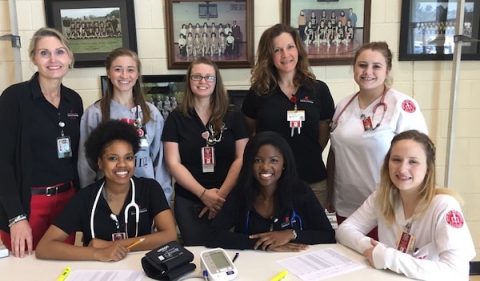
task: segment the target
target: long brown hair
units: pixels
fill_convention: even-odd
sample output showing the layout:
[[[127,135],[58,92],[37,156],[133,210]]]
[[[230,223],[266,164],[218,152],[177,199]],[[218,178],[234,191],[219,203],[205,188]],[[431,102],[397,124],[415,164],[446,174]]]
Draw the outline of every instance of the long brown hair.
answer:
[[[225,88],[217,65],[211,60],[205,57],[199,57],[191,62],[188,68],[185,78],[186,88],[182,100],[178,106],[179,110],[185,115],[189,116],[193,111],[195,107],[195,101],[193,93],[190,86],[190,78],[193,66],[200,64],[204,64],[212,66],[214,69],[216,78],[215,87],[210,100],[211,115],[210,122],[216,132],[220,131],[223,124],[223,120],[229,108],[229,97]]]
[[[278,72],[273,61],[274,52],[273,40],[275,38],[283,33],[287,33],[291,35],[298,51],[298,61],[296,67],[295,77],[293,82],[296,87],[307,81],[311,81],[316,79],[314,74],[311,72],[307,53],[303,47],[303,43],[297,31],[289,25],[283,24],[276,24],[263,32],[258,45],[257,56],[257,61],[252,71],[251,81],[252,89],[259,95],[265,95],[271,90],[277,87],[278,83]]]
[[[135,106],[139,105],[141,107],[143,114],[143,118],[142,122],[144,126],[147,123],[151,120],[151,113],[143,95],[141,73],[141,63],[139,59],[137,54],[133,51],[125,48],[117,48],[111,52],[107,57],[105,63],[107,74],[111,67],[114,60],[119,57],[123,56],[127,56],[132,58],[136,63],[137,68],[138,72],[138,78],[133,88],[133,99]],[[100,101],[100,107],[102,115],[102,122],[110,120],[110,104],[113,97],[113,85],[109,78],[108,81],[105,95]]]
[[[421,144],[426,156],[427,171],[423,181],[418,191],[420,198],[416,211],[417,215],[423,213],[428,207],[436,194],[447,194],[453,196],[461,203],[460,197],[454,192],[448,189],[442,188],[436,188],[435,179],[436,175],[435,164],[435,147],[433,143],[426,134],[420,132],[415,130],[408,130],[397,135],[392,139],[390,148],[385,157],[383,165],[381,169],[381,176],[378,194],[376,199],[382,213],[387,222],[392,223],[395,219],[395,205],[399,197],[399,191],[391,181],[389,167],[389,163],[392,147],[398,142],[402,140],[411,140]]]

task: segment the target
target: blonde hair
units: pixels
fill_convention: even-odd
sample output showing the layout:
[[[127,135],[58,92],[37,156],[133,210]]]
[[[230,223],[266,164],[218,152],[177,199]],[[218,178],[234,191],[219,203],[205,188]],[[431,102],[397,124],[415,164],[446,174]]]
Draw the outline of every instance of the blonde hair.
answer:
[[[376,200],[382,214],[387,222],[393,223],[395,219],[395,206],[399,196],[399,190],[395,186],[391,180],[389,170],[389,163],[392,147],[398,142],[402,140],[411,140],[421,144],[426,155],[426,159],[427,169],[425,177],[418,191],[420,198],[416,211],[419,214],[423,213],[428,207],[436,195],[443,194],[451,195],[461,203],[463,203],[459,195],[449,189],[443,188],[437,188],[435,181],[436,172],[435,167],[435,147],[433,143],[427,135],[415,130],[408,130],[397,135],[392,139],[390,148],[385,157],[383,165],[381,169],[381,176],[378,194]]]
[[[71,60],[71,62],[68,68],[72,68],[74,64],[74,56],[69,46],[68,40],[64,37],[64,35],[55,29],[46,27],[42,27],[35,32],[31,38],[28,50],[29,56],[32,62],[33,60],[34,62],[35,53],[37,45],[39,40],[45,37],[54,37],[58,39],[65,48]]]

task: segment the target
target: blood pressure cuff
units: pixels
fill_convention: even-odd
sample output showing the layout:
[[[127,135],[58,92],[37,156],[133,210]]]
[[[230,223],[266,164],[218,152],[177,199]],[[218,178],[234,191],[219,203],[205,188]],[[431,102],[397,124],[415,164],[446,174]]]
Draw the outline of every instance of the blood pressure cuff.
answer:
[[[196,266],[192,262],[194,257],[192,253],[175,241],[172,241],[149,252],[140,260],[144,271],[148,277],[157,280],[166,280],[164,281],[174,280],[185,274],[195,270]]]

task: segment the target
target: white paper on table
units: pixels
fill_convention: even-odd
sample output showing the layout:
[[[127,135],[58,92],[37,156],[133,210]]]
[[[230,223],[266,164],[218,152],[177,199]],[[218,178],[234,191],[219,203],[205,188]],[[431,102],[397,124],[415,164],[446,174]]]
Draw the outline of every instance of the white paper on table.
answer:
[[[65,281],[82,281],[86,280],[105,281],[141,281],[144,276],[144,273],[140,271],[128,270],[73,270]]]
[[[366,265],[353,260],[338,251],[331,248],[329,248],[285,259],[276,261],[290,272],[305,281],[316,280],[320,280],[356,270],[361,269],[366,267]]]

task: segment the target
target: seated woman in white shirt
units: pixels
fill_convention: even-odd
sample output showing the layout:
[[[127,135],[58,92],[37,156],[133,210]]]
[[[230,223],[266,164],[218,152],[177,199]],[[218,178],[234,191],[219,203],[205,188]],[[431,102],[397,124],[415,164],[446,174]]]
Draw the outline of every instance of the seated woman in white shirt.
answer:
[[[338,229],[336,235],[337,241],[363,254],[371,265],[378,269],[388,269],[414,279],[427,280],[468,280],[469,262],[475,255],[475,248],[457,197],[451,190],[435,187],[435,147],[427,135],[411,129],[396,135],[393,139],[382,168],[380,186]],[[365,235],[378,224],[378,242]]]
[[[150,250],[171,241],[176,240],[175,222],[162,188],[156,180],[148,178],[140,178],[134,177],[135,165],[135,155],[139,148],[140,139],[137,130],[134,126],[119,120],[109,120],[98,125],[91,133],[85,144],[85,150],[87,158],[93,166],[104,174],[103,178],[81,190],[76,194],[49,228],[38,244],[36,251],[37,258],[47,259],[117,261],[123,259],[129,251],[140,250]],[[71,245],[64,242],[68,234],[82,231],[84,247]]]

